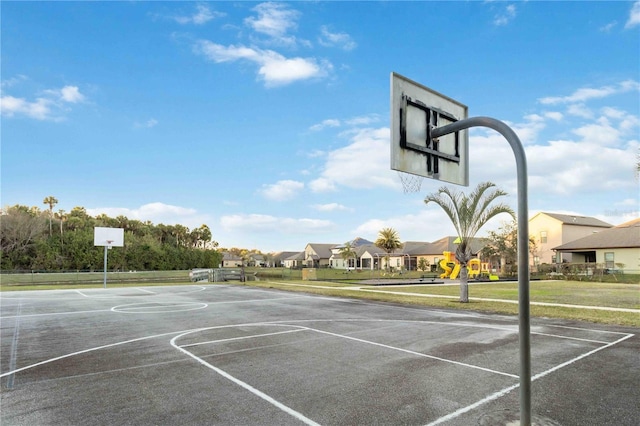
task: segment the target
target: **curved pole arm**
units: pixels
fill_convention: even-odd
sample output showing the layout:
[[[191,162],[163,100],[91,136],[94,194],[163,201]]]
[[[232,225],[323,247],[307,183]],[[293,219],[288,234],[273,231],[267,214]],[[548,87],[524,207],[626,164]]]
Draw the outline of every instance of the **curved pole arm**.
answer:
[[[433,139],[452,133],[474,127],[485,127],[493,129],[503,135],[511,146],[515,156],[517,169],[517,199],[518,207],[517,216],[518,234],[517,234],[519,298],[519,326],[520,348],[520,423],[527,426],[531,424],[531,367],[530,344],[530,318],[529,273],[528,198],[527,168],[525,151],[519,138],[511,128],[501,121],[488,117],[473,117],[465,119],[440,127],[430,129],[430,134]]]

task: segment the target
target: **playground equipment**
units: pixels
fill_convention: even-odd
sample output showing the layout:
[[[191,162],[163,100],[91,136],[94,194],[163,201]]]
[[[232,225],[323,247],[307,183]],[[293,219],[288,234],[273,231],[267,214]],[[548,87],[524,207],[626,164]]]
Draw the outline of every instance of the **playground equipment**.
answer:
[[[491,282],[499,280],[498,276],[491,273],[488,263],[482,263],[480,259],[475,258],[468,261],[468,279],[477,279],[481,276],[487,276]],[[443,254],[445,258],[439,262],[440,267],[445,271],[439,276],[442,278],[456,279],[459,275],[461,267],[455,258],[455,256],[452,252],[444,251]]]
[[[440,278],[445,278],[456,279],[460,271],[460,265],[455,259],[455,257],[452,252],[444,251],[443,254],[446,258],[439,262],[440,267],[445,271],[440,276]]]

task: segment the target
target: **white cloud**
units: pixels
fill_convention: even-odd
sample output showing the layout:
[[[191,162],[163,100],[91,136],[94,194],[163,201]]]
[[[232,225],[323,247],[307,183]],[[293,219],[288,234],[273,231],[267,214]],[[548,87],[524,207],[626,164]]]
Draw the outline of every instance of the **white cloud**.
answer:
[[[594,114],[585,104],[580,103],[570,105],[567,109],[567,113],[570,115],[587,119],[593,118]]]
[[[364,188],[369,189],[379,187],[398,187],[399,183],[389,168],[389,128],[374,129],[368,128],[353,131],[349,145],[329,152],[321,176],[309,184],[313,192],[320,192],[334,189],[338,186],[353,188]]]
[[[252,62],[258,65],[258,74],[268,87],[273,86],[285,85],[297,81],[323,77],[327,76],[333,67],[328,61],[319,61],[314,58],[287,58],[275,51],[243,46],[224,46],[205,40],[199,40],[193,48],[196,52],[217,63],[244,60]]]
[[[608,33],[617,25],[617,21],[613,21],[599,28],[600,31],[603,32]]]
[[[365,115],[349,118],[344,120],[334,119],[328,119],[324,120],[320,123],[311,126],[308,130],[314,131],[318,131],[322,130],[326,128],[332,128],[339,127],[345,125],[354,127],[363,126],[368,126],[375,123],[380,121],[380,115],[376,114],[369,114]]]
[[[285,201],[294,198],[304,187],[304,183],[291,180],[281,180],[274,184],[264,184],[261,192],[264,197],[276,201]]]
[[[353,209],[338,203],[330,203],[326,204],[316,204],[311,207],[319,211],[329,212],[338,211],[353,211]]]
[[[562,121],[563,117],[564,117],[562,113],[560,112],[545,112],[544,115],[545,117],[553,120],[558,122]]]
[[[173,224],[180,224],[188,227],[192,229],[198,227],[212,219],[208,216],[200,213],[195,209],[166,204],[159,202],[155,202],[140,206],[139,208],[109,207],[88,208],[87,213],[92,216],[97,216],[101,214],[105,214],[110,217],[114,218],[121,215],[131,219],[143,221],[150,221],[155,224],[163,223],[168,225]]]
[[[380,121],[380,116],[377,114],[369,114],[365,115],[359,116],[345,120],[346,125],[357,126],[370,125]]]
[[[336,119],[328,119],[324,120],[320,123],[313,125],[309,128],[309,130],[314,131],[318,131],[322,130],[326,128],[339,127],[341,124],[340,120]]]
[[[632,6],[632,7],[630,11],[629,17],[625,25],[625,29],[633,28],[634,27],[640,25],[640,1],[636,1]]]
[[[139,128],[152,128],[156,126],[159,123],[157,119],[152,118],[142,123],[138,122],[134,123],[134,127]]]
[[[257,32],[269,36],[274,41],[279,43],[292,45],[296,42],[295,37],[287,35],[288,31],[297,29],[297,21],[300,15],[298,11],[290,9],[285,5],[280,3],[267,2],[258,5],[251,10],[257,12],[257,17],[249,17],[245,19],[244,23]]]
[[[211,11],[207,5],[202,3],[196,4],[196,9],[195,13],[189,16],[177,16],[173,19],[180,24],[189,24],[202,25],[216,18],[221,17],[226,15],[224,13],[215,11]]]
[[[515,4],[510,4],[505,7],[503,11],[496,15],[494,19],[494,25],[499,26],[503,26],[509,24],[516,16],[516,8]]]
[[[318,39],[318,42],[322,45],[328,47],[338,47],[344,50],[349,51],[354,49],[357,47],[357,43],[354,42],[349,34],[341,32],[331,32],[328,26],[322,26],[320,30],[321,30],[321,34]]]
[[[605,86],[598,88],[581,88],[577,90],[569,96],[545,97],[538,100],[541,104],[547,104],[580,103],[593,99],[601,99],[615,94],[640,90],[640,83],[633,80],[626,80],[615,86]]]
[[[83,94],[80,93],[78,87],[74,86],[64,86],[60,91],[60,96],[61,100],[66,102],[73,103],[83,102],[85,98]]]
[[[10,117],[18,115],[22,115],[39,120],[43,120],[54,119],[52,110],[55,106],[52,100],[43,98],[37,98],[35,101],[31,102],[23,98],[18,98],[11,96],[2,96],[0,99],[0,108],[2,115]]]
[[[309,187],[312,191],[317,193],[326,192],[331,192],[337,190],[335,183],[331,180],[326,178],[321,177],[310,182]]]
[[[41,120],[62,121],[64,118],[62,113],[67,104],[75,104],[85,101],[85,96],[79,90],[78,86],[65,86],[60,89],[49,89],[42,92],[44,96],[36,98],[33,102],[23,98],[18,98],[8,95],[3,94],[0,100],[0,108],[2,115],[10,117],[23,115],[34,119]]]
[[[239,233],[263,233],[286,234],[316,234],[326,232],[336,227],[332,221],[306,218],[284,218],[260,214],[237,214],[235,215],[228,215],[221,217],[220,224],[223,229],[228,232],[232,231]]]

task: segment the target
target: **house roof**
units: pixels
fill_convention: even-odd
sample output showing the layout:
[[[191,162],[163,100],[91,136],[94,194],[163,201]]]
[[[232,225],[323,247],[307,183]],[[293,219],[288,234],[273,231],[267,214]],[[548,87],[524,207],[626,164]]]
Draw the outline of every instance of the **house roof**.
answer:
[[[378,254],[382,254],[386,255],[386,252],[382,249],[378,247],[373,244],[369,244],[367,245],[363,245],[359,247],[356,249],[356,253],[357,257],[361,257],[363,255],[368,252],[369,254],[373,255]]]
[[[554,250],[563,251],[568,251],[596,249],[631,248],[640,248],[640,217],[617,226],[603,230],[593,234],[570,242],[554,248]]]
[[[305,252],[297,252],[284,259],[293,261],[298,260],[304,260],[305,256]],[[287,252],[290,253],[292,252]]]
[[[576,215],[570,215],[554,213],[544,212],[539,212],[538,214],[543,214],[553,218],[562,222],[563,224],[579,226],[584,226],[597,227],[610,228],[614,226],[610,224],[593,217],[589,217]]]
[[[348,242],[350,243],[352,248],[356,248],[361,246],[372,245],[375,243],[360,237],[355,237],[352,241]],[[340,249],[344,247],[345,247],[346,243],[338,245],[336,245],[331,248],[335,249]]]
[[[327,244],[313,243],[309,243],[307,246],[311,248],[319,258],[328,259],[332,256],[331,248],[337,246],[337,244]]]
[[[300,253],[301,252],[293,251],[284,251],[276,253],[273,255],[274,259],[285,259],[289,258],[289,257]]]
[[[224,252],[223,255],[223,260],[230,261],[234,260],[237,261],[242,260],[242,258],[229,252]]]

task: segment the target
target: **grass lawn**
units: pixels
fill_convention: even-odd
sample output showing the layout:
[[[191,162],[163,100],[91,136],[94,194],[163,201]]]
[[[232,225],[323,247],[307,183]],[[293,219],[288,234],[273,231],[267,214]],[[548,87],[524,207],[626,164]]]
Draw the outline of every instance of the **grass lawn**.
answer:
[[[463,310],[478,311],[514,315],[518,314],[518,304],[478,299],[497,299],[516,302],[518,298],[518,282],[480,283],[471,283],[469,289],[470,303],[458,303],[459,285],[366,286],[329,281],[271,280],[238,282],[234,284],[311,293],[323,295],[344,297]],[[608,283],[577,281],[530,281],[530,302],[628,309],[640,310],[640,284]],[[531,316],[578,320],[598,323],[640,327],[640,312],[624,312],[561,306],[540,306],[532,304],[530,308]],[[57,284],[41,284],[36,274],[27,278],[32,282],[8,283],[4,274],[0,290],[34,290],[102,288],[102,276],[98,273],[82,274],[62,274]],[[120,277],[108,276],[107,288],[140,286],[183,285],[210,284],[187,282],[187,271],[171,271],[167,274],[141,273],[136,280],[128,281],[136,274],[122,273]]]
[[[473,300],[473,298],[499,299],[518,301],[518,284],[514,282],[495,284],[471,284],[469,291],[471,301],[467,303],[458,303],[459,285],[440,286],[434,285],[400,286],[358,286],[318,281],[256,281],[238,284],[325,295],[345,297],[465,310],[489,312],[514,315],[518,314],[518,304],[495,301]],[[531,281],[530,286],[530,298],[531,302],[593,306],[640,310],[640,284],[597,283],[574,281]],[[640,313],[611,311],[559,306],[543,306],[531,305],[530,312],[532,317],[544,317],[577,320],[598,323],[640,327]]]

